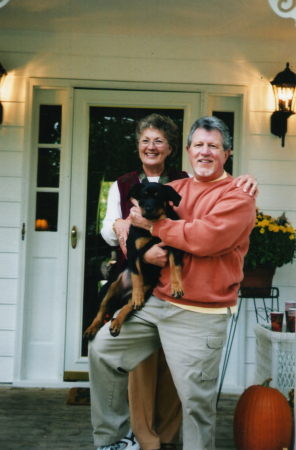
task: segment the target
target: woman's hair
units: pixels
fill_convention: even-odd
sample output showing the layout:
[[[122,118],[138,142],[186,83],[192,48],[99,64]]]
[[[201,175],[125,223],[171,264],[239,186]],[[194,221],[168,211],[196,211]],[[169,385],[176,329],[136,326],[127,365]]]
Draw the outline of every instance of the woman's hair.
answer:
[[[211,130],[217,129],[221,133],[224,152],[231,147],[231,141],[228,127],[222,120],[214,116],[206,116],[197,120],[192,126],[188,137],[187,144],[189,148],[191,144],[194,132],[199,128],[202,128],[208,131],[213,131]]]
[[[172,148],[172,151],[170,157],[175,154],[178,146],[178,141],[179,135],[178,128],[171,118],[158,114],[154,113],[144,118],[139,121],[136,130],[136,138],[139,142],[140,137],[145,129],[150,128],[154,128],[159,130],[163,132],[169,144]]]

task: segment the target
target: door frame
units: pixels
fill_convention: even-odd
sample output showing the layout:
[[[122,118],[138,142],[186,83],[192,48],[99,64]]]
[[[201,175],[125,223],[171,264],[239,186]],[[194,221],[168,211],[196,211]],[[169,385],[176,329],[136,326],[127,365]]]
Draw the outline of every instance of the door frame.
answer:
[[[72,107],[73,89],[66,86],[60,86],[56,83],[47,83],[43,80],[30,79],[27,83],[26,90],[26,102],[24,144],[24,157],[22,179],[22,191],[20,221],[20,231],[24,223],[26,232],[22,241],[20,233],[20,248],[18,266],[18,284],[17,293],[18,299],[16,321],[16,330],[14,360],[13,384],[17,386],[32,386],[49,387],[59,385],[62,380],[64,355],[64,340],[66,309],[66,288],[68,257],[67,253],[69,208],[69,191],[71,151],[72,141],[71,137],[72,129]],[[59,202],[62,206],[59,210],[59,226],[63,233],[63,237],[60,241],[61,247],[61,256],[59,263],[58,310],[54,311],[57,324],[55,331],[57,344],[55,349],[56,359],[56,368],[54,377],[49,377],[41,380],[33,379],[27,379],[25,373],[26,363],[26,332],[25,311],[27,307],[27,286],[29,282],[29,263],[32,241],[32,233],[27,232],[34,221],[32,214],[32,205],[35,201],[32,196],[36,190],[33,183],[36,178],[36,138],[36,124],[38,112],[36,108],[36,94],[50,91],[62,92],[63,102],[63,130],[64,134],[63,151],[61,159],[63,167],[60,176],[61,187],[59,195]]]
[[[81,356],[81,337],[76,330],[81,330],[83,307],[85,236],[87,181],[89,134],[89,107],[94,106],[118,107],[133,108],[142,107],[151,108],[152,112],[159,108],[184,109],[183,136],[183,169],[189,171],[190,165],[186,150],[186,139],[189,133],[191,124],[194,116],[200,117],[200,93],[161,92],[121,90],[98,90],[98,91],[78,89],[74,93],[74,115],[73,138],[71,203],[70,210],[70,228],[75,225],[78,230],[78,240],[76,249],[69,248],[68,294],[67,307],[66,339],[65,354],[65,379],[85,379],[87,370],[88,358]]]
[[[71,159],[73,122],[73,96],[75,88],[106,90],[142,90],[156,92],[184,92],[201,93],[201,116],[208,114],[208,95],[240,96],[242,100],[241,156],[239,166],[240,173],[247,173],[248,165],[249,110],[250,110],[249,90],[248,86],[192,84],[170,83],[155,83],[139,82],[69,79],[39,78],[29,78],[26,83],[26,87],[23,164],[22,183],[21,210],[19,224],[21,230],[22,224],[28,222],[28,207],[30,195],[30,180],[32,172],[31,162],[33,115],[33,105],[34,89],[64,89],[67,93],[66,116],[67,123],[65,139],[66,143],[67,161],[65,169],[65,177],[63,181],[63,189],[65,200],[65,206],[63,223],[65,238],[67,245],[69,240],[69,216],[70,190]],[[28,249],[28,242],[26,238],[20,244],[18,267],[17,297],[18,301],[16,309],[16,323],[14,355],[13,385],[18,386],[34,386],[47,387],[51,386],[60,387],[69,386],[73,383],[63,381],[66,319],[66,281],[66,277],[60,287],[59,297],[60,301],[59,318],[59,328],[60,344],[58,349],[60,369],[56,380],[43,380],[39,382],[23,379],[22,368],[25,363],[23,354],[24,316],[24,310],[26,306],[25,288],[27,269],[26,264]],[[67,267],[68,256],[64,255],[64,267]],[[77,382],[72,385],[78,386],[86,384]]]

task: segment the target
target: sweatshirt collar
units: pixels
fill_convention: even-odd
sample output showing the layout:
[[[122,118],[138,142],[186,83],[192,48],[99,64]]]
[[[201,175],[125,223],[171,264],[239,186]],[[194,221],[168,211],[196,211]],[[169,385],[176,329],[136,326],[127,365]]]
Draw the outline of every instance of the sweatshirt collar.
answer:
[[[224,179],[227,178],[228,175],[226,171],[224,170],[223,174],[218,178],[214,180],[208,181],[209,183],[219,181]],[[202,182],[200,181],[199,181],[194,178],[194,181],[197,182]]]

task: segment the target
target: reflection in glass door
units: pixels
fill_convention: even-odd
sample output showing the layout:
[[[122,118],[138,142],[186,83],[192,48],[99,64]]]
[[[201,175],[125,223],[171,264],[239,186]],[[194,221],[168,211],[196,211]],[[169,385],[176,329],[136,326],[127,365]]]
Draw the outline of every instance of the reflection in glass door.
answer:
[[[101,266],[104,261],[111,256],[111,251],[115,249],[106,244],[100,234],[101,225],[105,214],[108,192],[111,185],[118,177],[141,167],[135,133],[137,122],[144,117],[154,112],[166,115],[174,121],[179,129],[179,145],[178,152],[170,162],[170,167],[182,169],[182,150],[184,109],[160,109],[138,108],[106,107],[90,106],[89,111],[89,146],[87,188],[86,226],[85,243],[84,289],[83,298],[83,309],[82,332],[87,328],[97,313],[98,307],[97,297],[100,284],[104,277],[101,272]],[[81,356],[87,356],[87,342],[82,339]]]

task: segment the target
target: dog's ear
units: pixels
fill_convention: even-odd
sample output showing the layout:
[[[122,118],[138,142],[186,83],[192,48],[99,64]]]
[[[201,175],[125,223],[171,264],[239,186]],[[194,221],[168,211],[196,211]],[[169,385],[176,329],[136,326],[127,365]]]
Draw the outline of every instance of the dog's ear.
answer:
[[[131,198],[136,198],[134,199],[138,200],[140,196],[140,192],[142,185],[141,183],[137,183],[132,187],[128,193],[127,197],[127,201]]]
[[[174,206],[178,206],[180,202],[182,197],[170,186],[168,185],[163,185],[163,188],[165,188],[165,190],[168,200],[173,202]]]

